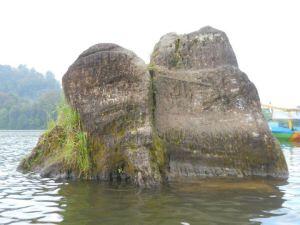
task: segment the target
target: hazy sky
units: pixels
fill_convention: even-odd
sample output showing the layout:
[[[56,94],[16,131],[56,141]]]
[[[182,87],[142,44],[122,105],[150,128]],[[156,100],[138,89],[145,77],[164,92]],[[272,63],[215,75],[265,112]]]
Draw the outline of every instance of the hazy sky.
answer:
[[[285,0],[279,1],[269,0],[208,0],[204,1],[198,0],[172,1],[160,0],[138,1],[122,0],[93,1],[89,0],[78,1],[74,0],[0,0],[0,64],[7,64],[15,66],[25,64],[42,72],[49,70],[53,71],[59,80],[67,69],[82,51],[94,44],[102,42],[113,42],[133,51],[147,62],[154,46],[161,36],[168,32],[187,33],[197,30],[204,26],[209,25],[226,32],[234,49],[238,59],[240,69],[246,73],[258,89],[262,102],[267,104],[270,100],[274,104],[282,106],[292,106],[300,105],[300,62],[299,58],[300,50],[300,0]]]

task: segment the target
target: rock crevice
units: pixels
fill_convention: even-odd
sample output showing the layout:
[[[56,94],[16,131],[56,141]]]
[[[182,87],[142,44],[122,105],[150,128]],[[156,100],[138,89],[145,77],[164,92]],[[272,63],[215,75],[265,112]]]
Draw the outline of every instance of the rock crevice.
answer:
[[[83,52],[70,67],[63,78],[63,87],[67,102],[79,116],[80,125],[78,129],[86,135],[86,144],[88,152],[89,167],[84,176],[91,179],[110,180],[116,179],[130,181],[140,186],[154,186],[166,181],[218,176],[263,176],[286,177],[288,173],[286,163],[278,143],[272,136],[262,115],[258,93],[253,83],[248,79],[247,75],[239,70],[235,54],[225,33],[211,27],[205,27],[191,34],[178,35],[174,33],[165,34],[155,46],[149,67],[132,52],[115,44],[98,44]],[[45,149],[40,141],[33,153],[21,165],[29,170],[45,171],[45,159],[35,160],[36,153]],[[64,161],[48,166],[51,170],[61,171],[51,174],[70,174],[74,177],[82,177],[80,172],[73,168],[64,166]]]
[[[248,79],[247,75],[239,70],[237,61],[233,50],[225,33],[209,26],[192,33],[183,35],[171,33],[162,37],[155,47],[151,59],[151,64],[153,68],[153,80],[156,92],[156,102],[154,123],[159,136],[166,141],[169,164],[168,179],[175,179],[185,176],[189,177],[208,176],[249,176],[253,175],[283,177],[287,175],[287,169],[283,155],[277,142],[272,136],[263,117],[258,93],[253,83]]]

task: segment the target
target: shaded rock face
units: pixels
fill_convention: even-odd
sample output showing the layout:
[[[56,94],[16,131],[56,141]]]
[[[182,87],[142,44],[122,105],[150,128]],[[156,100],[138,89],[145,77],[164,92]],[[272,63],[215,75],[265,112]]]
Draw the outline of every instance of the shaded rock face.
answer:
[[[169,180],[187,177],[216,176],[248,176],[252,175],[282,177],[287,177],[287,167],[278,142],[273,138],[263,117],[257,90],[244,73],[239,70],[235,55],[225,33],[210,27],[206,27],[192,33],[183,35],[171,33],[162,37],[155,47],[151,59],[152,76],[155,96],[154,126],[159,137],[163,138],[166,142],[169,167],[168,176]]]
[[[129,178],[139,185],[154,185],[160,182],[160,176],[155,166],[151,165],[151,135],[149,101],[149,92],[150,78],[145,63],[132,52],[114,44],[98,44],[83,52],[69,69],[63,78],[63,89],[68,102],[80,115],[83,128],[87,133],[92,146],[91,158],[93,162],[93,169],[92,174],[101,180],[108,180],[122,173],[122,177],[125,179]]]

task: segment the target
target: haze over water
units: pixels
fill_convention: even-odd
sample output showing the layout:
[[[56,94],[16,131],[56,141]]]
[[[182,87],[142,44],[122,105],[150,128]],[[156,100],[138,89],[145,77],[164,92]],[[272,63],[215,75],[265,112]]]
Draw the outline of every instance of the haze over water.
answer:
[[[56,182],[51,179],[42,178],[34,174],[23,174],[16,171],[18,163],[35,145],[41,132],[37,131],[0,131],[0,224],[98,224],[113,225],[120,224],[124,225],[157,224],[169,225],[182,224],[203,224],[207,225],[214,224],[240,224],[273,224],[300,224],[300,173],[296,166],[300,164],[300,148],[282,145],[289,168],[290,176],[287,181],[263,180],[210,180],[202,181],[196,184],[187,184],[181,185],[173,184],[158,190],[139,190],[131,186],[119,185],[112,185],[96,182]]]

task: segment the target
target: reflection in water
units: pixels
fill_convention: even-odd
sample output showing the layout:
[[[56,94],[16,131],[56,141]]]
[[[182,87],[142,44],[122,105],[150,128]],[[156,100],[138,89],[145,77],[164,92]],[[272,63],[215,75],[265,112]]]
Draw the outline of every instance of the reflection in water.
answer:
[[[112,185],[95,182],[79,182],[57,183],[50,179],[42,179],[33,174],[24,175],[15,171],[18,162],[34,145],[40,133],[36,132],[8,132],[0,131],[0,224],[96,224],[115,225],[120,224],[124,225],[157,224],[168,225],[179,224],[231,224],[300,224],[300,171],[296,169],[300,162],[300,148],[284,145],[284,153],[289,164],[290,176],[287,182],[272,180],[251,179],[245,180],[227,180],[219,179],[200,181],[198,183],[181,185],[174,183],[168,187],[164,187],[158,190],[138,190],[130,186]]]
[[[284,202],[282,207],[276,209],[269,212],[280,216],[277,217],[265,218],[257,220],[262,222],[262,224],[286,225],[295,224],[300,224],[300,147],[299,143],[292,145],[288,143],[283,143],[282,146],[288,165],[289,169],[289,176],[288,183],[285,185],[279,186],[280,192],[284,193],[283,198]]]
[[[282,193],[276,188],[272,189],[266,184],[267,189],[262,185],[263,189],[255,189],[243,187],[240,189],[235,188],[223,189],[215,188],[212,181],[209,186],[201,185],[202,189],[197,186],[191,188],[190,185],[183,186],[174,184],[170,187],[155,191],[147,191],[139,192],[133,188],[127,187],[114,187],[106,185],[94,183],[74,182],[62,188],[60,192],[65,198],[67,207],[63,213],[64,221],[62,224],[163,224],[169,225],[184,222],[191,224],[249,224],[253,218],[264,218],[277,215],[273,213],[265,212],[280,208],[283,204]],[[258,222],[252,222],[252,224],[261,224]],[[217,181],[218,186],[221,183]]]

